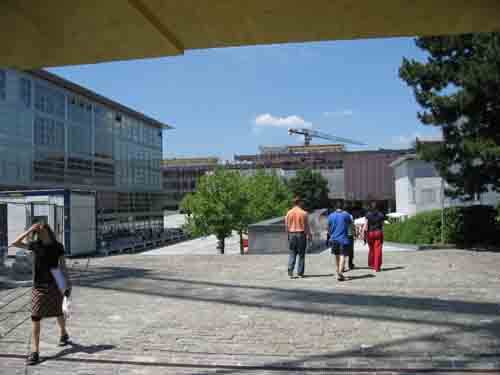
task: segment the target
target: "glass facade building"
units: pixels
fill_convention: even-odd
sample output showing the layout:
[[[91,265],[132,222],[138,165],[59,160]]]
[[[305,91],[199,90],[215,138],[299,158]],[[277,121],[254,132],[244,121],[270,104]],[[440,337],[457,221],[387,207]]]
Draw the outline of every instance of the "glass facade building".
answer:
[[[0,190],[18,190],[40,188],[66,188],[96,191],[97,195],[97,218],[98,237],[103,238],[113,233],[125,230],[160,230],[163,222],[161,169],[162,149],[162,130],[168,126],[59,77],[44,70],[24,71],[0,68]]]

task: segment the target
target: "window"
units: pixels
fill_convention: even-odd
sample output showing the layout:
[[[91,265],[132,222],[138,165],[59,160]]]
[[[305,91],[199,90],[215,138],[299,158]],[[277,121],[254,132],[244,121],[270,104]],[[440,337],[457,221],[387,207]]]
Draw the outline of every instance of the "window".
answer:
[[[421,193],[422,203],[424,204],[428,204],[435,203],[436,201],[436,191],[433,189],[422,189]]]
[[[415,180],[414,178],[410,178],[408,187],[409,187],[408,195],[409,199],[409,203],[416,203],[416,193],[415,184]]]
[[[132,130],[132,138],[134,142],[140,142],[140,127],[139,123],[134,120],[131,120]]]
[[[40,146],[47,146],[54,150],[64,151],[64,123],[51,119],[43,118],[38,115],[35,119],[35,145]]]
[[[145,170],[142,168],[135,168],[134,184],[137,185],[141,185],[145,183]]]
[[[113,147],[112,128],[110,125],[110,113],[105,109],[96,105],[95,110],[95,155],[102,158],[111,159],[113,155]]]
[[[126,138],[128,138],[128,123],[122,120],[119,120],[121,121],[116,123],[120,124],[121,134],[120,132],[121,137]]]
[[[92,111],[92,107],[90,103],[83,99],[79,98],[73,96],[70,98],[68,106],[68,116],[71,121],[82,124],[89,125],[91,124]]]
[[[79,125],[73,125],[68,128],[69,132],[69,153],[77,153],[81,154],[90,155],[91,151],[91,140],[90,127]]]
[[[39,111],[48,114],[56,116],[63,119],[65,116],[65,96],[57,90],[50,88],[39,83],[35,84],[35,108]]]
[[[31,92],[31,80],[30,80],[26,78],[21,78],[19,83],[20,85],[20,91],[19,93],[21,102],[28,108],[32,107],[31,106],[32,95]]]
[[[145,128],[142,122],[138,121],[137,123],[138,129],[138,142],[142,144],[146,143],[145,142],[145,135],[144,128]]]
[[[6,98],[6,74],[5,70],[1,70],[0,68],[0,98],[1,100],[5,100]]]
[[[334,160],[336,161],[332,161],[330,167],[332,169],[343,169],[343,160]]]
[[[133,140],[134,132],[134,124],[130,120],[129,118],[125,118],[125,122],[127,133],[126,131],[126,135],[127,139],[132,140]]]
[[[143,128],[144,138],[144,142],[147,146],[151,146],[152,144],[152,133],[151,128],[147,127],[149,126],[144,125]]]
[[[155,145],[158,147],[161,147],[162,143],[162,130],[160,129],[157,134],[158,134],[158,137],[156,137]]]

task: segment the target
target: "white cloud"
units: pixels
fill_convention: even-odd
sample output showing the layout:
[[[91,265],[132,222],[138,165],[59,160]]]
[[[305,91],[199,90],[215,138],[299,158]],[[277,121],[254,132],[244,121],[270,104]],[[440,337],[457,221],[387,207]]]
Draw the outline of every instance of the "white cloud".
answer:
[[[276,117],[268,113],[257,116],[254,121],[254,125],[258,127],[267,127],[286,128],[293,127],[312,128],[312,123],[305,120],[301,117],[296,115],[293,115],[285,117]]]
[[[348,117],[353,115],[354,113],[354,111],[350,109],[342,109],[344,110],[340,110],[328,112],[323,112],[323,115],[326,117]]]
[[[391,141],[392,145],[398,146],[401,147],[412,147],[416,139],[417,138],[422,141],[441,141],[442,137],[439,135],[422,135],[418,133],[414,133],[408,136],[402,135],[392,137]]]

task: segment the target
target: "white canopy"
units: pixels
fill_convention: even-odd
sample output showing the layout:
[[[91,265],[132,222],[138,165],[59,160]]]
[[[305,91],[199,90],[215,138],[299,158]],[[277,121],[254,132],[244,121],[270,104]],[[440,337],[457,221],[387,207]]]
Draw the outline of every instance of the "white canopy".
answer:
[[[386,215],[387,217],[394,218],[399,218],[408,216],[407,214],[396,212],[392,212],[394,213],[390,213]]]

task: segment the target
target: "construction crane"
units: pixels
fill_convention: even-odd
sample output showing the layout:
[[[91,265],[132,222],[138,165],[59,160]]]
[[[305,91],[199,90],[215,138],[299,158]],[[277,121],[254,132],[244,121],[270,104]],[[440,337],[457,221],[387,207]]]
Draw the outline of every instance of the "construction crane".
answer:
[[[295,134],[304,136],[304,146],[309,146],[313,138],[318,138],[332,141],[344,144],[348,144],[364,146],[365,144],[361,142],[355,140],[339,137],[313,130],[305,128],[299,128],[301,129],[293,128],[288,129],[288,134],[291,135]]]

